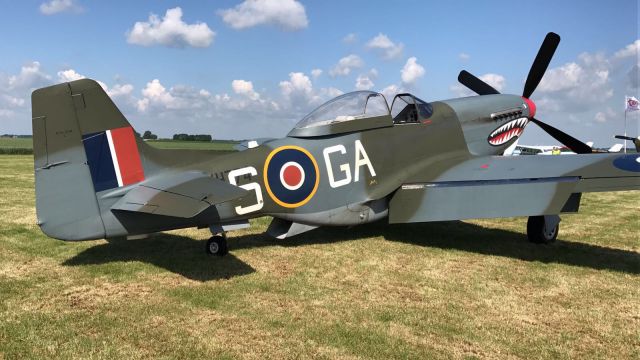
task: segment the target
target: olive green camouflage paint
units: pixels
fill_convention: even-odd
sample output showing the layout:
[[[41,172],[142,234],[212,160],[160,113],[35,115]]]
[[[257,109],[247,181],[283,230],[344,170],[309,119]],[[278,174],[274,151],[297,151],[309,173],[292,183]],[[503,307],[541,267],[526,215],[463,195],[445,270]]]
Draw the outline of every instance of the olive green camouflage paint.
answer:
[[[640,172],[620,169],[612,164],[621,154],[597,154],[562,156],[531,156],[507,157],[499,156],[516,138],[494,147],[487,140],[490,133],[513,119],[491,117],[497,112],[515,109],[525,117],[530,116],[521,96],[489,95],[433,102],[433,116],[414,123],[394,124],[390,115],[351,121],[309,130],[294,129],[286,138],[268,141],[254,148],[227,154],[205,151],[155,149],[136,138],[145,177],[145,181],[95,193],[81,136],[130,125],[101,87],[94,80],[84,79],[37,90],[32,94],[37,216],[40,226],[47,235],[64,240],[82,240],[135,235],[186,227],[209,227],[267,215],[280,219],[311,226],[360,224],[386,217],[394,223],[492,217],[546,215],[577,210],[580,192],[640,189]],[[309,152],[317,164],[319,181],[317,189],[306,203],[298,207],[283,207],[268,193],[264,175],[265,161],[274,150],[285,146],[297,146]],[[375,173],[366,166],[356,166],[359,152],[356,144],[361,144]],[[335,179],[345,180],[347,167],[351,173],[351,182],[333,188],[329,181],[329,166]],[[230,178],[229,173],[240,169],[255,169],[236,177]],[[325,154],[327,148],[343,146],[345,151]],[[244,213],[239,210],[253,207],[260,209]]]

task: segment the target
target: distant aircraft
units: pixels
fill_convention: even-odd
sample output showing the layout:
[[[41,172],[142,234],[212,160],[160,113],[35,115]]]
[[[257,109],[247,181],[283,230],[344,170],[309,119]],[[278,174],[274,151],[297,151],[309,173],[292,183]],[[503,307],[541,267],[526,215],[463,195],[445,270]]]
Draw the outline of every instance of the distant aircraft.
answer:
[[[607,151],[611,153],[616,153],[622,151],[624,145],[619,143],[615,143],[617,144],[612,145]]]
[[[577,212],[583,192],[640,190],[640,155],[593,154],[590,146],[535,118],[536,105],[529,99],[543,76],[560,40],[559,35],[548,33],[531,67],[522,95],[504,95],[466,71],[459,73],[458,81],[482,96],[427,102],[409,93],[395,95],[390,108],[383,94],[369,91],[351,92],[331,100],[307,115],[284,138],[247,143],[243,151],[225,154],[207,151],[155,149],[142,141],[99,84],[87,78],[39,89],[32,96],[37,223],[45,234],[65,241],[125,237],[187,227],[209,228],[214,235],[207,241],[206,252],[219,255],[227,253],[226,231],[249,226],[249,218],[273,216],[267,233],[282,239],[322,226],[358,225],[384,219],[393,224],[483,218],[528,216],[527,234],[530,241],[542,244],[556,240],[561,213]],[[578,155],[504,157],[502,152],[516,141],[529,123],[534,123]],[[234,127],[243,128],[245,119],[234,118]]]
[[[565,146],[549,145],[519,145],[517,140],[513,144],[506,149],[503,154],[504,156],[521,155],[564,155],[577,154]],[[615,144],[606,150],[601,150],[593,149],[594,142],[587,142],[586,144],[594,150],[591,151],[601,153],[605,152],[612,153],[620,152],[623,148],[623,144]]]

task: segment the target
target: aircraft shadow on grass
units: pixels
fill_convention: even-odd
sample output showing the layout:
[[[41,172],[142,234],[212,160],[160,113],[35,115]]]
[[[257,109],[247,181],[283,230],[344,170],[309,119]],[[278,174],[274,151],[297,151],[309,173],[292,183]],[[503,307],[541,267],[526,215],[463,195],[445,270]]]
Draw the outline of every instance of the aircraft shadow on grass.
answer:
[[[599,270],[608,270],[633,274],[640,274],[640,253],[624,250],[559,239],[554,244],[546,245],[530,243],[525,234],[506,230],[490,228],[458,221],[389,225],[382,221],[371,224],[349,228],[334,228],[328,227],[320,228],[291,239],[281,240],[268,240],[266,236],[248,235],[230,238],[230,251],[235,249],[277,245],[287,247],[355,240],[363,238],[383,236],[386,240],[434,248],[458,250],[492,256],[508,257],[532,262],[553,263],[584,267]]]
[[[557,240],[553,245],[540,245],[529,243],[524,234],[506,230],[488,228],[458,221],[448,222],[390,225],[380,222],[364,226],[349,228],[321,228],[287,240],[274,240],[262,234],[230,236],[229,243],[230,254],[224,257],[209,257],[204,254],[204,242],[176,235],[162,234],[147,239],[108,243],[92,247],[66,261],[64,265],[72,266],[116,262],[139,261],[152,264],[191,279],[201,281],[224,279],[249,274],[255,271],[252,267],[233,255],[234,250],[273,246],[294,247],[317,244],[327,244],[380,236],[390,241],[399,242],[420,246],[464,251],[490,256],[498,256],[549,264],[554,263],[634,274],[640,274],[640,253],[565,240]]]
[[[186,237],[169,234],[159,234],[146,239],[113,241],[94,246],[65,261],[63,265],[69,266],[96,265],[117,262],[125,262],[138,261],[154,265],[193,280],[205,282],[210,280],[227,279],[237,276],[245,275],[256,272],[251,266],[236,257],[231,253],[223,257],[217,257],[213,258],[205,254],[205,242]]]

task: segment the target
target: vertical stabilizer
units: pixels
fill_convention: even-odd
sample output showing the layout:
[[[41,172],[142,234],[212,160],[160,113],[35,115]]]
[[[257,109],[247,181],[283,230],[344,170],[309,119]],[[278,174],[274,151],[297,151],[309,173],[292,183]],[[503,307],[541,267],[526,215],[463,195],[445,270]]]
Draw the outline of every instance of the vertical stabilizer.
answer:
[[[36,189],[36,206],[39,226],[50,237],[66,240],[102,239],[106,234],[96,193],[137,183],[145,179],[143,164],[138,148],[139,142],[129,123],[97,82],[87,79],[60,84],[36,90],[32,95],[32,116]]]

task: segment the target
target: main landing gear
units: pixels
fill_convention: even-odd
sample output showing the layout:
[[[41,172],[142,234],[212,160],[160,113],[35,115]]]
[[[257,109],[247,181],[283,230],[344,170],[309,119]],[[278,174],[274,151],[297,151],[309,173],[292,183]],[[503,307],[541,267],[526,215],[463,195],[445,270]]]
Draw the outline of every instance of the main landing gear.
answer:
[[[545,216],[529,216],[527,224],[527,235],[530,242],[541,244],[548,244],[554,242],[558,236],[560,217],[557,215],[547,215]]]
[[[206,243],[206,247],[205,249],[207,254],[211,255],[222,256],[228,254],[228,249],[226,236],[223,232],[221,235],[215,235],[208,239]]]

